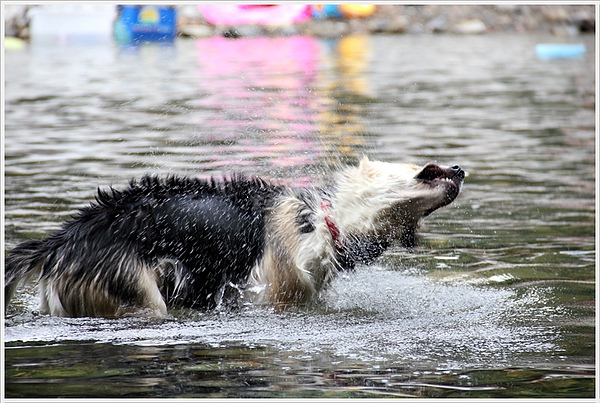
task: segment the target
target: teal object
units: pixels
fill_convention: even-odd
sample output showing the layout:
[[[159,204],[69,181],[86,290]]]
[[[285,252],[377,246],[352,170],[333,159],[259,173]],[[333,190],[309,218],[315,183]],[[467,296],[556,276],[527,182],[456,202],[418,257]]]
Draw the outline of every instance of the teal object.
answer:
[[[537,57],[541,59],[568,59],[582,57],[585,53],[586,49],[584,44],[549,44],[538,44],[535,49]]]

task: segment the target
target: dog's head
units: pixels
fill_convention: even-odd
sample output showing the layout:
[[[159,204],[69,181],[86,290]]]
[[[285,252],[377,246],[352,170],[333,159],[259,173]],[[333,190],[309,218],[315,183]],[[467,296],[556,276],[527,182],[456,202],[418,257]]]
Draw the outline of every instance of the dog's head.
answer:
[[[411,164],[402,164],[372,161],[365,157],[361,161],[359,166],[342,177],[339,183],[340,197],[336,200],[338,204],[338,214],[350,232],[371,232],[390,239],[400,239],[406,247],[414,246],[416,229],[421,219],[429,215],[434,211],[451,203],[459,194],[466,172],[457,165],[446,167],[431,163],[421,167]]]
[[[430,194],[429,201],[426,194],[423,198],[423,205],[429,206],[423,212],[423,217],[427,216],[437,209],[450,204],[459,194],[465,175],[465,171],[458,165],[454,165],[450,167],[442,167],[434,163],[429,163],[419,170],[412,180],[417,188],[421,189]]]

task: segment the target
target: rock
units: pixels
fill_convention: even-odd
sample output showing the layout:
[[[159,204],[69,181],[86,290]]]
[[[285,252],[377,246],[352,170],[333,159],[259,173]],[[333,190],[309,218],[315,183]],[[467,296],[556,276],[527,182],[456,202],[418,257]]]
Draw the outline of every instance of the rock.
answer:
[[[202,20],[203,18],[202,14],[196,5],[192,5],[188,4],[186,5],[177,5],[177,14],[178,18],[185,18],[195,20]]]
[[[193,24],[188,24],[184,25],[178,25],[178,33],[181,35],[196,38],[211,37],[214,33],[214,29],[205,25]]]
[[[427,28],[430,32],[439,33],[444,32],[448,30],[448,24],[449,20],[447,16],[448,15],[442,14],[432,20],[427,24]]]
[[[580,32],[595,32],[595,17],[593,13],[588,10],[581,10],[571,14],[569,17],[569,22],[578,28]]]
[[[513,13],[517,11],[520,6],[519,6],[515,4],[496,4],[498,5],[494,5],[494,8],[499,11],[502,12]]]
[[[226,26],[217,26],[217,31],[221,36],[229,38],[250,37],[262,36],[265,32],[264,28],[258,25],[252,24],[246,24],[248,25]]]
[[[463,34],[481,34],[487,32],[487,27],[481,20],[477,19],[472,19],[470,20],[463,21],[455,25],[452,30],[454,33]]]
[[[569,16],[567,10],[561,7],[557,6],[547,6],[542,8],[542,16],[548,21],[555,22],[559,22],[566,21]]]
[[[403,33],[407,31],[407,28],[409,24],[409,21],[407,17],[403,15],[399,15],[391,19],[391,20],[388,25],[388,29],[387,32],[394,33]]]
[[[350,32],[348,23],[343,21],[323,20],[314,20],[305,25],[305,34],[312,35],[317,37],[332,38],[338,38]]]
[[[382,17],[370,19],[366,21],[366,25],[369,31],[375,33],[405,33],[409,26],[409,21],[407,17],[403,15],[397,15],[390,18],[384,18]]]
[[[3,17],[5,24],[5,30],[4,35],[24,39],[29,39],[29,23],[28,10],[34,6],[22,5],[7,5],[3,7]]]
[[[266,31],[269,35],[274,36],[293,36],[298,35],[301,33],[298,26],[294,24],[286,24],[288,25],[276,26],[272,26],[266,27]]]
[[[551,33],[556,36],[563,37],[570,37],[577,36],[579,33],[579,28],[573,25],[561,25],[559,26],[555,26],[550,29]]]

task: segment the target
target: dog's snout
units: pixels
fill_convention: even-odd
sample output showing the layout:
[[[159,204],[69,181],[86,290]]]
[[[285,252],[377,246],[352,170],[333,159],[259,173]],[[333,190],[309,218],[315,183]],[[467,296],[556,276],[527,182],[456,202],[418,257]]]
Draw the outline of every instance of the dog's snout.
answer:
[[[454,171],[457,172],[462,171],[462,168],[458,165],[454,165],[450,168]]]

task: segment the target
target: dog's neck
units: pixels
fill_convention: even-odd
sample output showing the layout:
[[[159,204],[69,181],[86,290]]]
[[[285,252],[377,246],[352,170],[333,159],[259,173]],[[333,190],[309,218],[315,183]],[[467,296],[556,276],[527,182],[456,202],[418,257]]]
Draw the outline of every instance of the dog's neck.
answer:
[[[342,235],[332,216],[330,211],[331,203],[328,199],[322,199],[321,203],[321,207],[324,213],[324,219],[335,246],[337,266],[339,270],[353,270],[356,264],[370,264],[382,254],[390,246],[390,239],[377,237],[372,234],[359,238],[353,237],[347,238]]]
[[[341,237],[341,233],[339,229],[333,220],[329,212],[329,209],[331,205],[330,201],[326,199],[322,199],[321,203],[321,207],[325,215],[324,218],[330,234],[334,242],[335,246],[337,250],[341,250],[345,246],[345,242]]]

